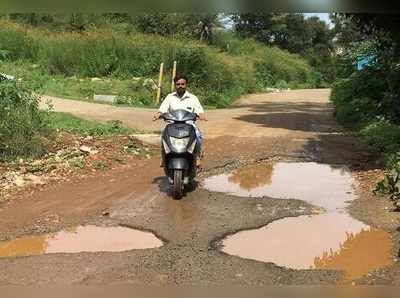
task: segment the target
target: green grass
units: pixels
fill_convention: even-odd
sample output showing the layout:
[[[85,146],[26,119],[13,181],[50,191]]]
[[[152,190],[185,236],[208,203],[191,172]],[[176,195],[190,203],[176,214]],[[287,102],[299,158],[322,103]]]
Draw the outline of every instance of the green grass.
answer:
[[[49,116],[49,124],[51,129],[56,129],[85,135],[98,136],[107,136],[114,135],[127,134],[136,132],[135,130],[130,128],[126,128],[122,126],[122,122],[118,120],[112,120],[105,123],[100,123],[95,121],[91,121],[80,118],[68,113],[56,112],[50,112]]]
[[[163,84],[163,96],[170,90],[170,73],[174,59],[178,62],[178,72],[188,75],[190,90],[198,96],[203,104],[218,107],[225,107],[243,94],[261,91],[266,87],[287,86],[293,88],[314,87],[315,82],[313,69],[300,56],[294,55],[276,48],[269,48],[251,39],[243,40],[230,36],[229,47],[224,46],[224,40],[220,41],[211,46],[188,39],[171,38],[142,34],[136,32],[126,33],[107,29],[89,30],[82,33],[60,32],[56,33],[42,29],[24,27],[13,22],[0,21],[0,50],[6,54],[2,59],[1,71],[24,78],[32,83],[32,87],[40,87],[45,93],[64,97],[90,100],[94,93],[118,94],[118,103],[139,106],[154,106],[155,91],[143,86],[143,81],[134,82],[133,77],[157,79],[160,62],[164,62],[166,75]],[[100,77],[102,81],[92,82],[90,77]]]
[[[126,79],[120,79],[112,77],[98,78],[94,80],[91,78],[79,78],[75,76],[67,77],[60,75],[50,75],[38,65],[19,60],[15,62],[4,62],[0,64],[0,72],[10,74],[21,79],[34,89],[47,95],[71,99],[82,100],[92,102],[94,94],[104,94],[117,95],[118,99],[117,104],[133,106],[155,106],[155,92],[149,87],[144,85],[144,78]]]

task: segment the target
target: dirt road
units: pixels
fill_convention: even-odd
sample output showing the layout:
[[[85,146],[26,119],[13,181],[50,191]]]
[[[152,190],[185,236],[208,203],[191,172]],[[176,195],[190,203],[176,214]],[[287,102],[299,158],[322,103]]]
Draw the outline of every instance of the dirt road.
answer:
[[[0,259],[0,284],[46,284],[52,282],[64,284],[132,283],[147,284],[210,284],[265,285],[336,284],[345,282],[342,271],[329,269],[292,269],[269,262],[264,262],[232,256],[220,251],[221,239],[238,231],[261,227],[283,218],[314,214],[318,210],[305,199],[284,199],[268,197],[251,198],[210,191],[200,185],[179,201],[172,200],[168,193],[168,185],[158,164],[158,158],[128,164],[123,168],[105,172],[96,176],[49,187],[39,192],[26,195],[0,208],[0,237],[4,239],[40,234],[81,225],[114,226],[125,226],[152,232],[165,242],[163,247],[114,252],[59,253]],[[205,171],[199,179],[201,185],[204,178],[263,161],[317,162],[326,164],[347,166],[357,181],[355,186],[358,199],[353,201],[349,207],[352,217],[388,233],[393,241],[390,258],[395,259],[399,248],[398,215],[387,211],[392,207],[390,201],[378,200],[371,195],[371,177],[365,174],[379,169],[355,137],[343,132],[333,119],[328,90],[302,90],[246,96],[229,109],[208,111],[209,122],[199,123],[206,137]],[[69,112],[85,118],[103,121],[117,119],[122,120],[125,125],[149,132],[160,130],[162,123],[151,122],[152,109],[125,108],[52,98],[55,110]],[[400,266],[395,260],[392,265],[372,271],[350,281],[365,284],[400,284]],[[57,214],[57,223],[46,219]],[[300,248],[293,248],[293,255]]]

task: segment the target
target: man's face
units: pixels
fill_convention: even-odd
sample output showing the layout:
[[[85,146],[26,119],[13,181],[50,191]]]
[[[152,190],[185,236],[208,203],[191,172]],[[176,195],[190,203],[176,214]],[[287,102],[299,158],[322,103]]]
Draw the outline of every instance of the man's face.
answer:
[[[176,81],[175,86],[176,90],[179,95],[183,95],[185,92],[187,87],[187,83],[185,79],[178,79],[180,80]]]

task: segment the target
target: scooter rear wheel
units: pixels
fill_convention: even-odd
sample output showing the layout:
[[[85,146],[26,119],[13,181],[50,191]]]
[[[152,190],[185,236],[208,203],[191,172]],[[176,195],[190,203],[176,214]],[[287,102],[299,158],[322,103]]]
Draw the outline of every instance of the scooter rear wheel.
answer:
[[[174,170],[173,189],[173,197],[178,200],[182,198],[183,192],[183,171],[181,170]]]

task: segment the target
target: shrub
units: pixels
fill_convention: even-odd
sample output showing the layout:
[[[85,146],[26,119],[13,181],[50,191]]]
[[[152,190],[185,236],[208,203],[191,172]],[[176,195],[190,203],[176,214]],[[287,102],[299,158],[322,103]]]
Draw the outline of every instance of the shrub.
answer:
[[[398,153],[392,156],[390,171],[386,175],[384,179],[378,183],[375,189],[375,192],[383,194],[388,194],[393,201],[395,201],[396,210],[400,210],[400,151]]]
[[[333,85],[331,97],[337,112],[337,118],[339,122],[348,126],[358,126],[364,123],[372,121],[378,116],[387,117],[387,107],[383,104],[385,96],[385,92],[388,87],[386,82],[382,77],[382,73],[371,68],[363,71],[354,73],[349,78],[337,80]]]
[[[393,92],[397,88],[390,88],[394,83],[393,79],[386,76],[385,72],[381,69],[372,67],[368,67],[362,71],[353,73],[349,78],[336,81],[333,87],[331,97],[336,109],[336,116],[340,123],[353,127],[359,130],[360,136],[370,145],[373,150],[378,152],[386,158],[386,166],[389,170],[385,177],[376,187],[375,191],[380,193],[389,194],[395,202],[396,206],[400,211],[400,135],[399,116],[398,99],[397,95]]]
[[[360,133],[364,140],[368,142],[375,150],[388,154],[392,154],[399,151],[400,153],[400,127],[396,125],[390,123],[389,121],[381,119],[370,123],[361,129]]]
[[[44,152],[43,141],[42,137],[48,133],[48,124],[46,114],[39,111],[38,103],[39,105],[38,97],[32,93],[32,91],[25,86],[14,81],[5,81],[0,83],[0,160],[14,159],[18,157],[25,157],[38,156]]]

